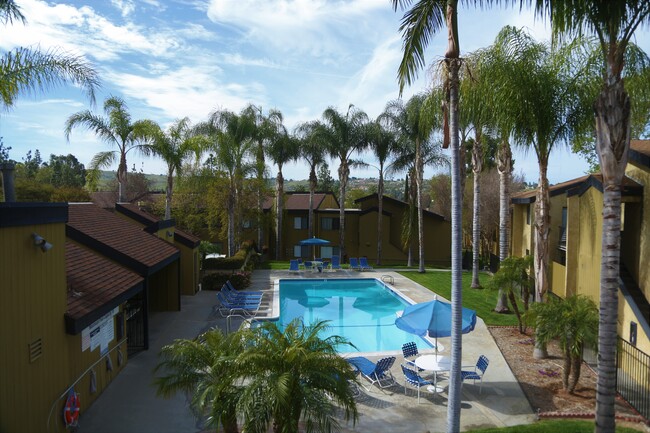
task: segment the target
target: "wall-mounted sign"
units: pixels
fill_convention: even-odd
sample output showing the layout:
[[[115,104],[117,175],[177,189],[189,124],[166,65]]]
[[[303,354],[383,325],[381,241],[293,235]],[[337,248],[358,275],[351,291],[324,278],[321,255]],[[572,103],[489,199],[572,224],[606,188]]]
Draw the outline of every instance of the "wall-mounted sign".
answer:
[[[100,349],[100,353],[103,355],[108,352],[109,343],[114,339],[114,316],[119,313],[119,307],[116,307],[110,312],[106,314],[86,328],[82,330],[81,337],[82,335],[81,341],[82,351],[89,350],[94,351],[98,346]]]

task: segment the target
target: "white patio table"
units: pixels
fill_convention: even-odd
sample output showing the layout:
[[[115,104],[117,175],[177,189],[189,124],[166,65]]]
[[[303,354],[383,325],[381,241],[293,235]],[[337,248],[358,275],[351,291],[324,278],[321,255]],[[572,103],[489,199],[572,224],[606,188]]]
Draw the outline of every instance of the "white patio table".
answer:
[[[422,370],[429,371],[433,372],[434,376],[434,382],[433,391],[436,393],[444,391],[444,388],[437,386],[437,373],[441,372],[450,371],[451,362],[449,357],[433,354],[428,355],[423,355],[418,357],[415,361],[415,365]]]

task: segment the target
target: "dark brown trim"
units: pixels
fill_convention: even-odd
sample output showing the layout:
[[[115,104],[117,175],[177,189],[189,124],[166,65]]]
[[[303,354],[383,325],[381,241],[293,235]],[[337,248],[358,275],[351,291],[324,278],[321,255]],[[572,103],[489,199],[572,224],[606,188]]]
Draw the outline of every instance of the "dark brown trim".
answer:
[[[650,155],[647,155],[630,148],[629,151],[628,155],[628,159],[648,168],[650,168]]]
[[[25,202],[4,202],[0,204],[0,227],[8,227],[23,226],[41,224],[66,223],[68,220],[68,203],[47,203]]]
[[[200,244],[200,240],[194,240],[190,239],[182,233],[175,231],[174,234],[174,241],[177,242],[182,245],[192,249],[197,248]]]

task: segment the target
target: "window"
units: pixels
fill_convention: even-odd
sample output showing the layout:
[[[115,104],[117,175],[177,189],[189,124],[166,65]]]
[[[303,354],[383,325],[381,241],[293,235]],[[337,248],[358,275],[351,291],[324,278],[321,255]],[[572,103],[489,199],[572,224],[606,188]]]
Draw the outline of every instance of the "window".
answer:
[[[244,219],[242,223],[242,228],[244,229],[248,229],[252,228],[252,221],[247,219]]]
[[[337,246],[322,246],[320,247],[321,257],[324,258],[330,258],[334,255],[340,255],[339,252],[339,247]]]
[[[309,255],[309,246],[295,245],[294,245],[293,249],[293,253],[294,257],[308,257]]]
[[[531,223],[531,206],[530,203],[527,207],[526,212],[526,222],[529,226]]]
[[[308,227],[308,217],[294,217],[294,229],[307,229]]]
[[[331,218],[333,217],[325,217],[321,219],[321,229],[324,230],[338,230],[340,227],[340,222],[339,217]]]

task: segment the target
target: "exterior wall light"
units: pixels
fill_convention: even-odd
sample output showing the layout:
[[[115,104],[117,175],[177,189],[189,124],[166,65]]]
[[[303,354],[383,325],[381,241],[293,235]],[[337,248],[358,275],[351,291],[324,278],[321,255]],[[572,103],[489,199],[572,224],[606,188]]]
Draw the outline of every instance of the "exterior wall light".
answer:
[[[34,245],[40,248],[44,253],[50,250],[53,246],[52,244],[48,242],[42,237],[36,233],[33,233]]]

